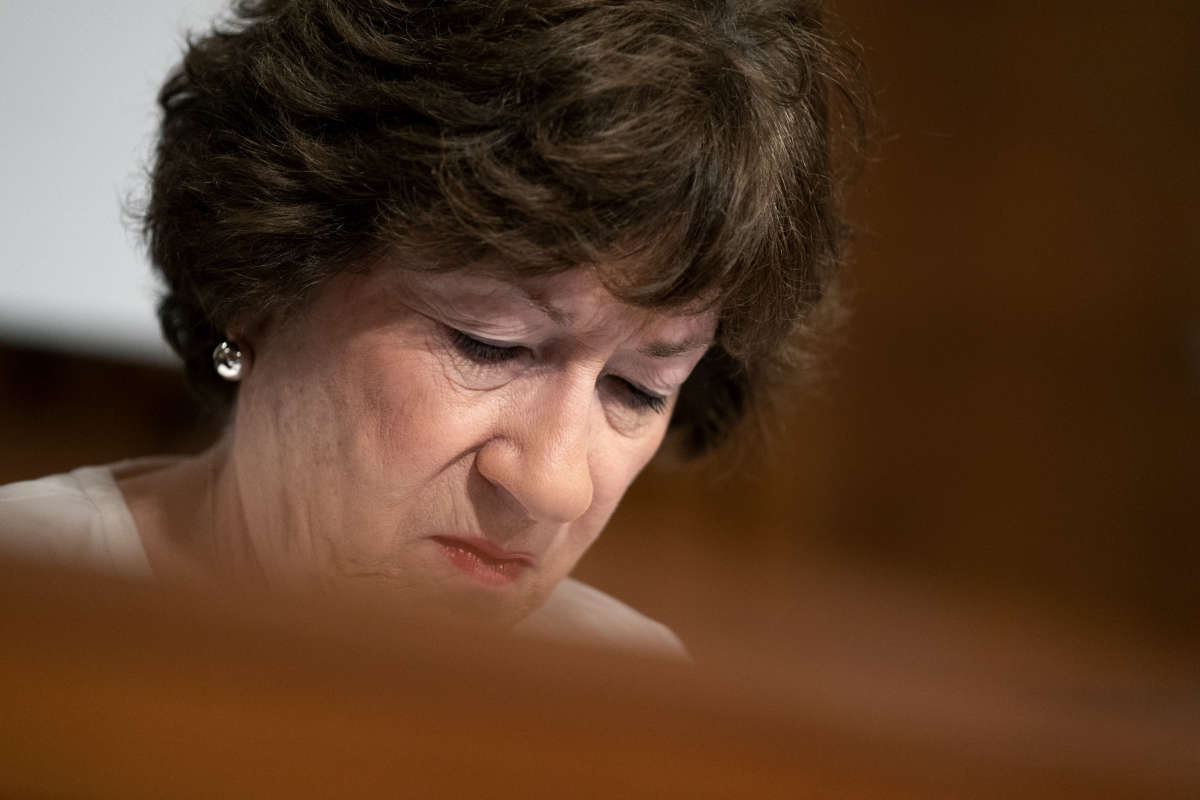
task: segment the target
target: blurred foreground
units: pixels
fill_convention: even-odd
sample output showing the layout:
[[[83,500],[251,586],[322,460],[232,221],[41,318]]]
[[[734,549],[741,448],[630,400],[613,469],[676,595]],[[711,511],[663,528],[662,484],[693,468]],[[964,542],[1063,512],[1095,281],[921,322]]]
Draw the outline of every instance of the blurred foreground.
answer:
[[[1200,790],[1198,688],[1194,672],[1171,660],[1055,643],[1001,658],[972,632],[967,617],[940,624],[905,611],[884,611],[922,646],[868,645],[898,656],[884,663],[817,641],[801,660],[747,648],[738,659],[697,667],[495,636],[434,621],[397,620],[394,610],[363,602],[318,603],[309,598],[221,597],[159,593],[146,586],[9,565],[0,572],[0,635],[6,644],[0,663],[0,795],[7,797],[548,797],[1143,798],[1194,798]],[[850,620],[853,633],[878,634]]]

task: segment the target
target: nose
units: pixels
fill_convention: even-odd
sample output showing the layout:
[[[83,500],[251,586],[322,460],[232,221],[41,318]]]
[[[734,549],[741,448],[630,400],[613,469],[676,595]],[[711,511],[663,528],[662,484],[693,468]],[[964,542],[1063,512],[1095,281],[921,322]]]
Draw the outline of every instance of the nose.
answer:
[[[579,518],[592,505],[593,484],[589,461],[592,393],[590,387],[562,385],[551,387],[526,399],[509,410],[499,432],[482,446],[476,456],[476,468],[489,482],[509,495],[535,521],[564,524]]]

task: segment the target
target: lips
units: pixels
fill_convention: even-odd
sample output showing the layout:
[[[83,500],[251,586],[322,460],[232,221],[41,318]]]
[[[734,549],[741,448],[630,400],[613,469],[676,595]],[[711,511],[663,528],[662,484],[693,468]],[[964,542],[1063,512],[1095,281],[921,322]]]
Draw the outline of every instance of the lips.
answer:
[[[474,537],[434,536],[433,540],[448,558],[450,562],[466,575],[478,582],[490,586],[502,586],[511,583],[526,569],[533,565],[533,557],[526,552],[508,551],[495,545],[486,539]]]

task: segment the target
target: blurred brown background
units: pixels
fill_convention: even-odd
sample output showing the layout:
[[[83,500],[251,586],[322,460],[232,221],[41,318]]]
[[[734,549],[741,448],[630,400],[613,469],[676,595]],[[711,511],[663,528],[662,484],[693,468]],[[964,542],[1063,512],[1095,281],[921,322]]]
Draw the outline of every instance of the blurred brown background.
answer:
[[[831,378],[797,402],[774,453],[735,464],[651,467],[577,574],[676,627],[701,658],[750,646],[803,653],[822,641],[852,642],[889,633],[902,653],[908,623],[982,625],[994,641],[1023,642],[1024,625],[1189,654],[1198,644],[1200,373],[1200,69],[1200,15],[1194,2],[1018,4],[987,2],[844,0],[836,5],[863,47],[881,111],[876,154],[856,188],[853,213],[861,230],[849,279],[854,318],[830,356]],[[155,368],[27,349],[11,342],[0,350],[0,483],[141,454],[195,450],[210,439],[177,374]]]

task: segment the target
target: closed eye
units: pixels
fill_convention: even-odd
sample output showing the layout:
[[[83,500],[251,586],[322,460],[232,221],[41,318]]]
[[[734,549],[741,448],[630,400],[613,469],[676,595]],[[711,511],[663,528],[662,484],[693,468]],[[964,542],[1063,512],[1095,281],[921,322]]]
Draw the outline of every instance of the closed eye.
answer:
[[[519,357],[525,348],[521,346],[502,346],[482,341],[458,329],[446,327],[450,341],[456,351],[476,364],[487,366],[505,363]],[[667,398],[649,391],[626,379],[616,375],[608,375],[609,379],[620,393],[621,402],[632,410],[662,413],[667,405]]]
[[[518,357],[523,349],[521,346],[500,346],[481,341],[459,330],[452,328],[447,328],[451,343],[459,353],[477,364],[485,365],[503,363]]]
[[[665,410],[667,403],[667,397],[650,392],[623,378],[616,376],[609,376],[615,381],[621,385],[626,405],[635,410],[648,410],[657,413],[661,413]]]

